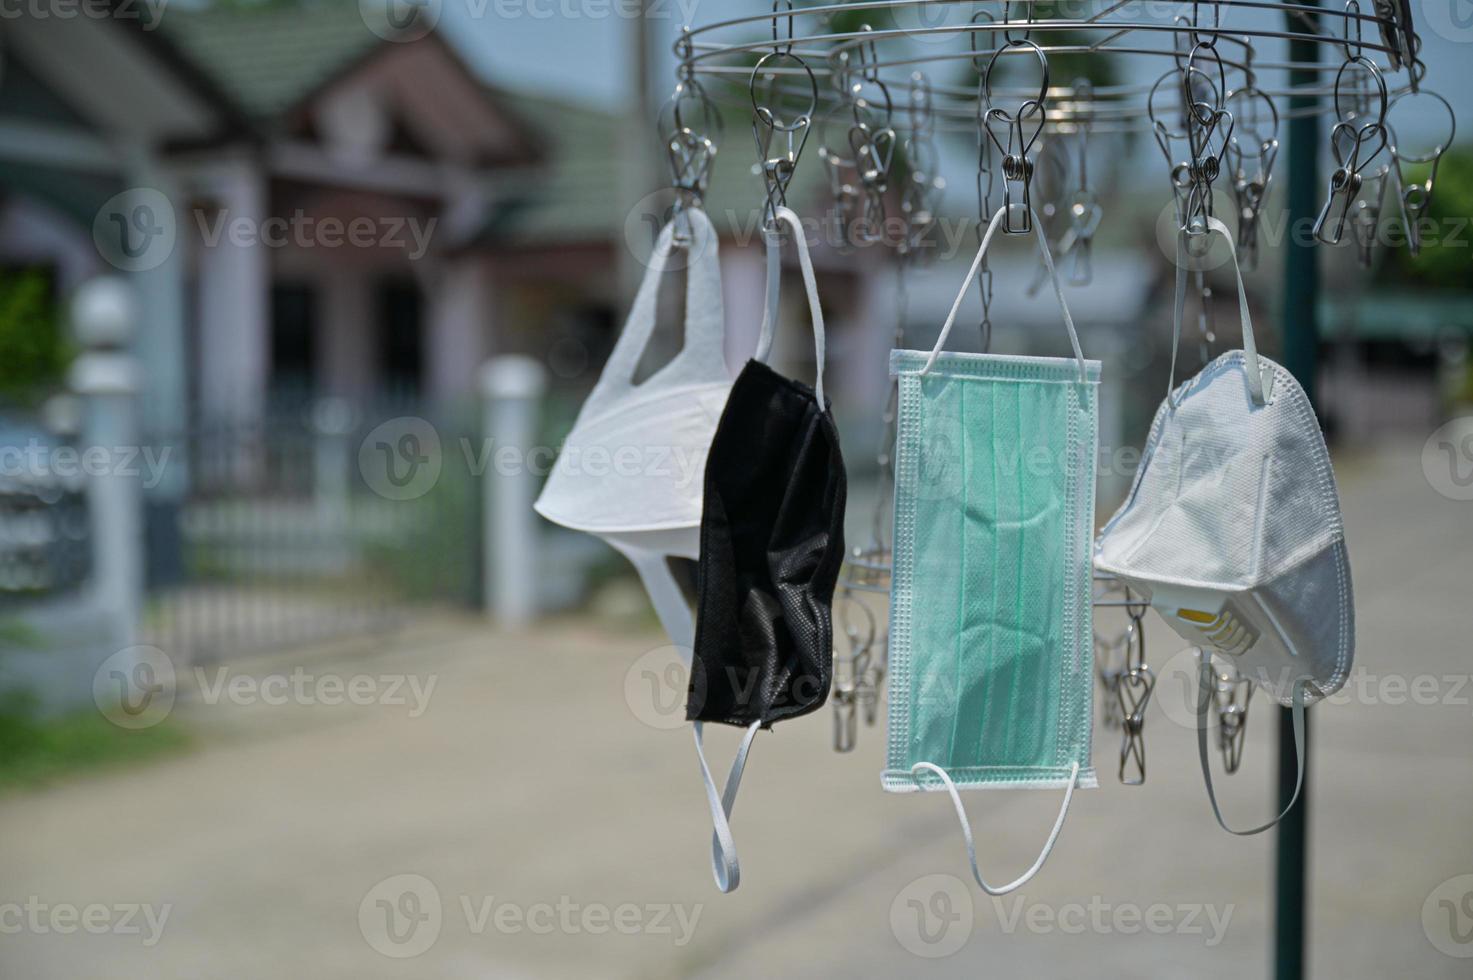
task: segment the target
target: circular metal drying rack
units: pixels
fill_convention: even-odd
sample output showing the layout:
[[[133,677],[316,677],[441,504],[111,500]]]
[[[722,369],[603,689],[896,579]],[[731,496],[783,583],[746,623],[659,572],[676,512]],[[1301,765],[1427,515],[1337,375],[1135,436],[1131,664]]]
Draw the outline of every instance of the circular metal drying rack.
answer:
[[[1228,93],[1250,88],[1275,102],[1280,119],[1332,113],[1333,80],[1345,62],[1363,58],[1388,82],[1388,97],[1416,90],[1425,71],[1407,3],[1383,3],[1367,13],[1353,0],[1340,9],[1262,0],[1207,0],[1198,3],[1119,0],[1081,0],[1046,7],[1088,11],[1079,16],[1027,19],[1045,0],[1013,0],[981,4],[968,0],[868,0],[793,8],[781,0],[769,10],[690,27],[675,46],[687,77],[703,79],[714,99],[732,105],[746,99],[756,60],[778,54],[760,70],[777,83],[771,90],[785,104],[801,103],[815,90],[810,116],[846,104],[844,77],[859,74],[864,83],[901,91],[914,70],[972,63],[980,76],[990,58],[1091,55],[1161,61],[1165,74],[1180,73],[1193,48],[1209,51],[1229,77]],[[1158,83],[1095,85],[1085,89],[1072,82],[1048,85],[1042,93],[1048,132],[1071,132],[1085,121],[1097,133],[1150,130],[1149,100]],[[931,82],[938,128],[973,132],[982,109],[977,87]],[[877,21],[923,8],[951,8],[972,13],[972,20],[935,25],[834,31],[828,27],[835,15],[872,14]],[[1310,61],[1255,58],[1255,40],[1307,42],[1338,50],[1340,56]],[[1015,105],[1041,97],[1037,86],[1004,83],[990,93],[993,103]],[[1248,22],[1240,12],[1252,11],[1301,22],[1299,31]],[[1268,85],[1262,79],[1287,73],[1301,80]],[[1150,47],[1145,37],[1172,37],[1170,47]]]

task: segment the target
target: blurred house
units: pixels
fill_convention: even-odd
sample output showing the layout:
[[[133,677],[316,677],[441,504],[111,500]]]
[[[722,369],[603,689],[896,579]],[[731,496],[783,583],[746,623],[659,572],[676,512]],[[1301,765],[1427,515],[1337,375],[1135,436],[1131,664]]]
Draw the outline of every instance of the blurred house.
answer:
[[[156,25],[132,17],[7,19],[0,107],[0,263],[53,269],[59,294],[112,263],[132,273],[146,301],[140,352],[149,367],[150,416],[165,421],[193,412],[257,415],[276,393],[366,395],[387,389],[441,399],[468,394],[478,366],[491,354],[518,350],[551,359],[556,373],[589,384],[618,327],[630,252],[647,249],[655,228],[631,203],[619,162],[631,139],[656,140],[604,113],[486,86],[437,32],[404,42],[385,40],[366,26],[354,4],[315,4],[252,10],[165,10]],[[830,290],[837,363],[883,365],[885,329],[846,331],[886,308],[865,300],[891,286],[859,278],[852,259],[837,263],[819,257],[826,277],[850,280]],[[760,319],[761,263],[755,249],[728,249],[724,257],[733,363],[749,352]],[[717,172],[712,211],[730,241],[753,242],[762,185],[739,150]],[[875,348],[847,357],[844,336],[876,338]],[[658,190],[663,164],[651,149],[647,190]],[[865,386],[872,397],[884,384],[881,366]],[[815,159],[807,186],[822,180]]]

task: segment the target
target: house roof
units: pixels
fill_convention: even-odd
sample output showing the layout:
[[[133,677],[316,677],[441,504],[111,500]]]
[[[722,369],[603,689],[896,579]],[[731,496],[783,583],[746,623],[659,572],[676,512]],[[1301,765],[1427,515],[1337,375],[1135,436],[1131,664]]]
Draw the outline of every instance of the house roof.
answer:
[[[630,137],[650,140],[654,170],[644,191],[658,192],[667,181],[666,164],[653,126],[631,134],[627,120],[605,111],[529,93],[503,90],[482,83],[489,100],[528,128],[545,151],[540,164],[515,170],[499,170],[489,179],[489,205],[482,231],[473,237],[478,244],[569,244],[606,241],[620,235],[635,204],[618,163],[622,147]],[[356,3],[336,2],[251,8],[217,7],[190,9],[172,7],[159,26],[167,39],[254,119],[268,129],[326,85],[390,44],[365,26]],[[752,171],[755,155],[742,113],[728,112],[725,139],[714,168],[705,208],[725,234],[752,235],[764,195],[761,177]],[[810,145],[789,194],[794,202],[809,200],[825,179],[816,149]]]
[[[256,8],[215,7],[196,9],[172,8],[160,22],[161,31],[253,117],[264,120],[288,110],[346,68],[386,42],[368,29],[357,13],[358,4],[339,2]]]

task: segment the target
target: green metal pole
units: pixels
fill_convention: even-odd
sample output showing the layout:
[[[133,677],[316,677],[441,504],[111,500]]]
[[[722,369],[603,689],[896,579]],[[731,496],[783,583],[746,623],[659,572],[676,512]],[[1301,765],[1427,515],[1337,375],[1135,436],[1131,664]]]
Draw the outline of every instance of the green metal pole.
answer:
[[[1319,281],[1316,250],[1311,232],[1321,193],[1317,164],[1321,145],[1320,124],[1316,114],[1290,120],[1288,127],[1288,235],[1285,248],[1282,324],[1284,365],[1301,384],[1312,404],[1316,404]],[[1304,726],[1304,785],[1297,803],[1277,827],[1275,893],[1274,975],[1279,980],[1301,980],[1306,974],[1308,823],[1310,778],[1311,714],[1307,711]],[[1294,792],[1296,760],[1290,709],[1278,708],[1278,795],[1280,808],[1288,804]],[[1312,41],[1290,40],[1290,62],[1312,63],[1319,59],[1319,46]],[[1291,70],[1290,83],[1296,87],[1317,85],[1319,75],[1312,69]],[[1317,32],[1318,17],[1311,26],[1293,13],[1287,13],[1288,30],[1299,33]],[[1294,96],[1291,107],[1307,107],[1317,104],[1316,96]]]

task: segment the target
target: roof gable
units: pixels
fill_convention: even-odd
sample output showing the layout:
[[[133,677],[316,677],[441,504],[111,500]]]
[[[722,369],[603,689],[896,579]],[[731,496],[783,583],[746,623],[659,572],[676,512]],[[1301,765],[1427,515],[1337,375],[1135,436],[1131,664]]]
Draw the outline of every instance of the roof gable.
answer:
[[[359,142],[379,138],[381,150],[413,148],[416,154],[477,166],[527,162],[537,158],[537,141],[512,111],[506,109],[438,33],[414,34],[390,43],[366,25],[355,2],[291,4],[259,8],[210,8],[194,11],[174,10],[164,24],[172,40],[242,106],[265,132],[332,142],[333,134]],[[349,136],[355,128],[377,132]]]

